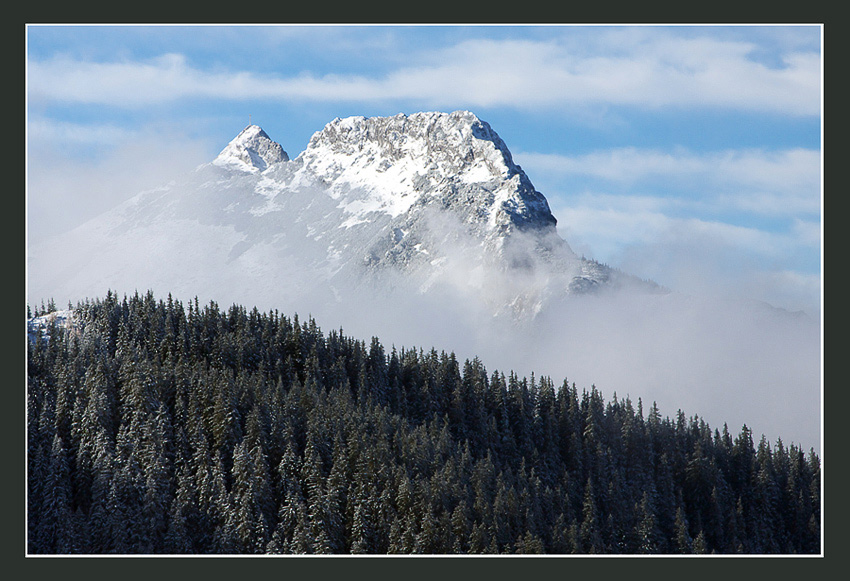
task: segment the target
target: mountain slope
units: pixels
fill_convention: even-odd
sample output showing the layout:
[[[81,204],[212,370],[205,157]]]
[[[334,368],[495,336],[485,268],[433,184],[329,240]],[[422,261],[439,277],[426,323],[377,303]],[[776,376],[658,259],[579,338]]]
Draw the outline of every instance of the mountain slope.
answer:
[[[57,240],[30,250],[31,300],[47,295],[73,301],[102,292],[107,287],[128,291],[140,288],[265,304],[311,297],[335,300],[363,283],[375,290],[402,285],[415,294],[438,287],[479,295],[493,313],[511,312],[513,316],[528,317],[540,311],[548,297],[612,285],[614,271],[577,257],[556,231],[556,221],[544,196],[535,189],[497,134],[472,113],[462,111],[451,113],[421,113],[381,118],[336,119],[312,137],[306,149],[294,160],[257,125],[247,127],[212,161],[181,180],[144,193]]]

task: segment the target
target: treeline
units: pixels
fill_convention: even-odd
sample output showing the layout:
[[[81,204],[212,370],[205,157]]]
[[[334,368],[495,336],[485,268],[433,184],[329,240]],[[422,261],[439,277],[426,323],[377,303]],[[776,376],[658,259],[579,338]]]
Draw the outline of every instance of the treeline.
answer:
[[[617,396],[606,403],[598,389],[584,390],[543,377],[487,372],[479,360],[459,362],[452,353],[383,347],[376,337],[367,344],[334,330],[324,335],[314,321],[242,308],[158,300],[150,293],[120,299],[110,291],[105,298],[78,304],[69,329],[50,329],[31,342],[28,351],[28,552],[42,553],[820,553],[820,460],[793,445],[756,443],[746,426],[735,437],[681,411],[673,419]]]

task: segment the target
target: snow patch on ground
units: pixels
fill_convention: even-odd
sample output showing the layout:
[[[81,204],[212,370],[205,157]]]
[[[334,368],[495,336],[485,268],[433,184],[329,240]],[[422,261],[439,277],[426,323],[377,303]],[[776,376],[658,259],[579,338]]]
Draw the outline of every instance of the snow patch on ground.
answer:
[[[57,329],[71,330],[74,326],[74,315],[73,310],[66,309],[31,318],[27,322],[27,333],[30,341],[36,341],[37,337],[41,336],[46,339],[50,337],[49,332],[51,325],[55,324]]]

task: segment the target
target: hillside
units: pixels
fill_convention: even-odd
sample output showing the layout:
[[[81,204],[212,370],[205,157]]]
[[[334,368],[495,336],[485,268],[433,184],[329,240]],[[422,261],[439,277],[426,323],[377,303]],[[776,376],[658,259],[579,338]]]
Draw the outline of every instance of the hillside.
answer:
[[[322,332],[315,321],[234,305],[228,309],[136,294],[122,299],[109,292],[104,299],[87,301],[36,332],[28,352],[28,551],[34,553],[813,553],[820,551],[820,459],[796,446],[757,440],[745,425],[736,435],[679,411],[674,418],[662,417],[656,405],[610,395],[540,376],[488,371],[477,358],[460,361],[452,352],[383,346],[379,339],[357,340],[338,331]]]

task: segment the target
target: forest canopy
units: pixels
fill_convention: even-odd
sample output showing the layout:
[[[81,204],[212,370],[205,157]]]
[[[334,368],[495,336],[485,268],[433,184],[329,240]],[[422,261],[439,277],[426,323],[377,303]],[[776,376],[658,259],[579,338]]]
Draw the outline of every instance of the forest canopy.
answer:
[[[487,370],[479,359],[459,361],[454,354],[419,348],[386,348],[376,336],[367,341],[347,337],[341,329],[323,333],[315,321],[234,305],[227,309],[138,293],[120,298],[110,290],[105,297],[77,304],[69,318],[33,330],[28,344],[27,437],[28,454],[27,533],[29,554],[342,553],[584,553],[820,553],[821,469],[815,451],[755,438],[746,425],[732,435],[727,426],[713,429],[697,416],[663,417],[656,405],[614,396],[607,402],[596,386],[580,390],[568,381]]]

